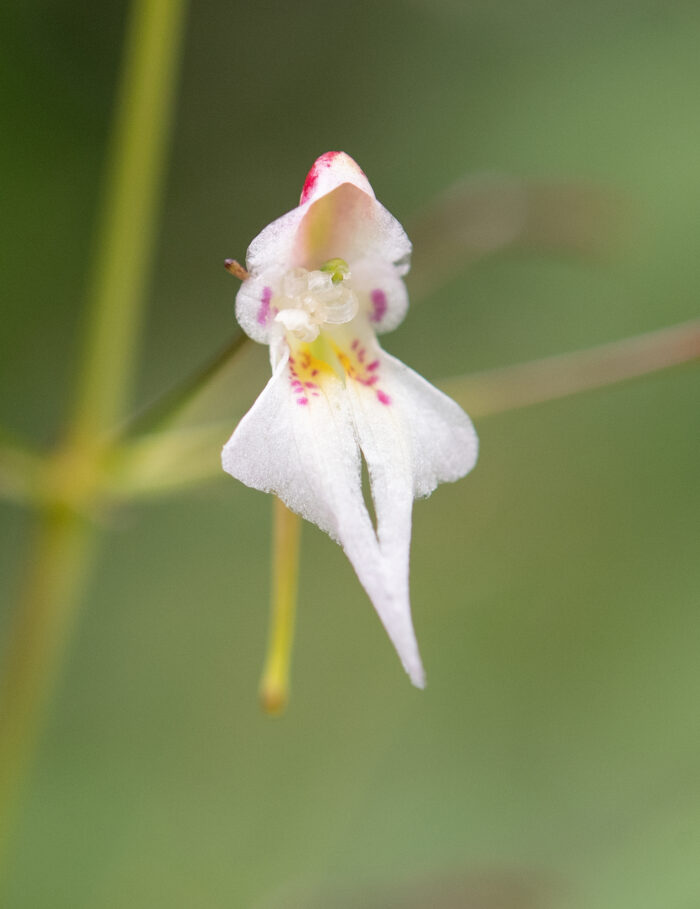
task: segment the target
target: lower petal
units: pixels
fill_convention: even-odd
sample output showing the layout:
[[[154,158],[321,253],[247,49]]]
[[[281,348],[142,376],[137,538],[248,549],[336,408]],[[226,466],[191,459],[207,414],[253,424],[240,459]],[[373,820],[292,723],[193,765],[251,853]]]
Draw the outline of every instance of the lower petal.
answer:
[[[400,541],[381,540],[389,532],[382,514],[378,540],[362,495],[361,464],[354,419],[355,407],[348,389],[333,371],[303,348],[291,358],[283,357],[270,381],[223,449],[222,461],[225,470],[248,486],[278,495],[288,507],[314,523],[340,542],[380,617],[412,681],[422,688],[424,677],[410,615],[407,560],[396,559],[394,548],[408,552],[408,539],[402,535],[410,532],[410,508],[412,496],[400,496],[405,515]]]
[[[470,471],[476,462],[479,443],[471,421],[457,404],[399,361],[383,352],[372,338],[365,344],[358,338],[351,342],[349,355],[344,356],[348,376],[346,388],[359,443],[368,467],[372,496],[377,517],[377,538],[391,596],[374,603],[400,654],[403,616],[410,615],[408,582],[412,503],[414,498],[428,495],[440,482],[455,481]],[[416,684],[420,684],[419,669],[406,657],[404,664]]]

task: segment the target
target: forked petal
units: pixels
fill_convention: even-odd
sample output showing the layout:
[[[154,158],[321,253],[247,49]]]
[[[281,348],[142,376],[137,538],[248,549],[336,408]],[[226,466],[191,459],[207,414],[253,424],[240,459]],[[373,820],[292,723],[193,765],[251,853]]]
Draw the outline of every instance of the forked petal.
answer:
[[[361,463],[350,402],[342,381],[322,363],[310,360],[302,367],[296,359],[293,365],[285,358],[277,367],[272,378],[224,448],[222,459],[225,470],[247,485],[279,496],[289,508],[316,524],[341,544],[379,615],[413,683],[422,688],[424,676],[411,619],[408,595],[407,563],[395,557],[392,546],[380,546],[364,501],[361,484]],[[400,501],[406,518],[401,533],[410,533],[411,496]],[[313,380],[305,378],[315,372]]]

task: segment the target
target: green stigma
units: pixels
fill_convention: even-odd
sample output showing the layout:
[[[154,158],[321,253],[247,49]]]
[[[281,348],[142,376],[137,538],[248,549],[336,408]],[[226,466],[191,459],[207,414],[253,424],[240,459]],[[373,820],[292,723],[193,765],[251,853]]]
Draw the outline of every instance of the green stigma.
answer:
[[[340,284],[349,274],[349,267],[346,261],[340,258],[331,258],[320,267],[320,271],[330,273],[333,284]]]

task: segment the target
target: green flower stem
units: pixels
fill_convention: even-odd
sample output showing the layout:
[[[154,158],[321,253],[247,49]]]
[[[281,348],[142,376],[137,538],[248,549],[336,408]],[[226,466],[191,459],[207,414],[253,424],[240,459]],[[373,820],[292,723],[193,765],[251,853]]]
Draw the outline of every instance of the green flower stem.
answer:
[[[108,433],[121,418],[128,399],[145,287],[156,235],[156,217],[162,190],[171,112],[186,0],[133,0],[127,30],[123,65],[113,127],[89,298],[90,312],[84,359],[73,416],[61,447],[46,460],[40,479],[40,521],[13,627],[9,629],[4,677],[0,681],[0,846],[7,841],[13,812],[38,738],[41,720],[68,645],[90,560],[93,539],[90,525],[82,518],[99,502],[106,480],[103,470],[109,451]]]
[[[268,639],[268,649],[260,689],[260,697],[263,710],[272,715],[279,715],[285,710],[289,694],[289,676],[294,634],[298,581],[301,529],[301,518],[287,509],[283,503],[275,497],[274,501],[271,610],[271,621]]]

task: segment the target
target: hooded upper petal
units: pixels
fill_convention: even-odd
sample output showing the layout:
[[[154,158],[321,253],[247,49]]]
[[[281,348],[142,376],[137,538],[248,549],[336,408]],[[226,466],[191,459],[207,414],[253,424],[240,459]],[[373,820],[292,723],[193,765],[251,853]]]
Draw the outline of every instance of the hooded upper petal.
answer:
[[[336,151],[329,151],[318,157],[312,166],[305,180],[300,199],[300,205],[306,202],[312,202],[344,183],[352,184],[374,199],[374,192],[365,174],[356,162],[346,152]]]
[[[329,152],[317,159],[307,177],[300,205],[271,223],[252,241],[247,251],[246,262],[249,271],[255,275],[271,269],[297,267],[317,268],[327,258],[339,256],[349,261],[371,252],[388,262],[396,264],[402,274],[408,272],[411,244],[401,225],[376,199],[371,185],[357,164],[344,152]]]

